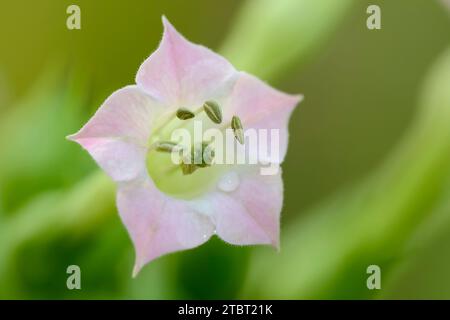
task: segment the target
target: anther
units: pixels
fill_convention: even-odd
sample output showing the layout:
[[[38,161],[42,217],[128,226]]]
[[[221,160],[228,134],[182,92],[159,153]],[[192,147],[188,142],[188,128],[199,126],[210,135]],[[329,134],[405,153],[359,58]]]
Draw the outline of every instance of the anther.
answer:
[[[204,110],[207,115],[214,123],[219,124],[222,122],[222,113],[221,108],[217,102],[210,100],[211,101],[206,101],[203,106]]]
[[[240,144],[244,144],[244,138],[243,127],[240,118],[236,116],[233,116],[231,122],[231,126],[233,130],[236,139]]]
[[[177,110],[176,115],[178,119],[183,120],[187,120],[195,117],[195,114],[189,110],[184,108],[181,108]]]

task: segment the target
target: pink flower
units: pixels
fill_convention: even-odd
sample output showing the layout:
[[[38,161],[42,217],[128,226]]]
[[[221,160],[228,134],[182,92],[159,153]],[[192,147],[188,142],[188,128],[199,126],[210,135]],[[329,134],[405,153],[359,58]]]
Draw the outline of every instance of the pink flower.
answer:
[[[174,165],[167,154],[155,151],[155,144],[169,137],[174,127],[187,124],[190,120],[178,120],[173,116],[180,107],[192,111],[208,101],[216,101],[223,112],[222,123],[229,123],[233,115],[239,116],[244,128],[276,128],[280,130],[280,163],[286,154],[288,136],[287,127],[290,114],[302,97],[277,91],[253,76],[236,70],[227,60],[204,47],[187,41],[163,16],[164,34],[160,46],[139,68],[136,78],[136,85],[131,85],[115,91],[81,130],[68,138],[77,142],[88,151],[98,164],[118,184],[117,207],[136,249],[136,260],[134,275],[148,262],[164,254],[200,246],[215,233],[226,242],[237,245],[270,244],[278,249],[279,241],[280,215],[283,197],[283,186],[280,171],[275,175],[261,175],[257,165],[213,165],[199,169],[188,175],[183,175]],[[213,127],[214,123],[204,113],[195,115],[208,126]]]

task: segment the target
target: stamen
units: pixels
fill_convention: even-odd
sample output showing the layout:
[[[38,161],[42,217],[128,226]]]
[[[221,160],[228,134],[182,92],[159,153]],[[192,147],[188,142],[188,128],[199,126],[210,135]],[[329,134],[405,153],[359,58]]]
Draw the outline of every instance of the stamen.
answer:
[[[207,143],[203,142],[202,146],[203,150],[203,159],[202,164],[204,164],[204,166],[209,166],[211,165],[213,160],[214,160],[215,155],[215,151],[210,144],[211,143]]]
[[[157,151],[161,152],[165,152],[170,153],[174,151],[178,151],[182,149],[183,148],[176,143],[171,141],[158,141],[160,142],[156,142],[155,149]]]
[[[209,142],[202,142],[194,151],[194,158],[198,167],[203,168],[210,166],[214,158],[215,154],[215,152]]]
[[[211,166],[215,156],[215,152],[210,142],[203,142],[190,147],[190,154],[184,154],[180,165],[183,175],[188,175],[194,173],[197,169]],[[171,121],[177,118],[180,120],[186,120],[191,119],[201,112],[204,111],[211,121],[217,124],[222,123],[222,111],[220,106],[216,101],[208,100],[203,105],[203,106],[193,111],[191,111],[185,108],[180,108],[158,127],[154,133],[159,133],[161,137],[166,130],[175,130],[174,126],[170,126],[166,127]],[[151,145],[149,151],[154,150],[167,153],[184,151],[186,149],[174,142],[170,141],[157,141]],[[234,132],[235,138],[240,144],[244,144],[244,138],[242,122],[239,117],[233,115],[231,122],[227,125],[222,125],[223,129],[231,126]],[[172,172],[179,165],[177,165],[168,171]],[[160,132],[162,128],[164,132]],[[182,127],[185,123],[183,121]]]
[[[181,108],[177,110],[176,115],[178,119],[183,120],[187,120],[195,117],[195,114],[189,110],[184,108]]]
[[[193,150],[192,148],[190,154],[186,154],[182,160],[182,162],[180,165],[183,174],[186,175],[192,174],[198,168],[194,160],[195,160],[195,156],[194,155]]]
[[[198,169],[208,167],[210,166],[214,158],[215,153],[211,146],[209,142],[202,142],[192,147],[190,154],[185,155],[180,166],[184,175],[192,174],[194,172]]]
[[[169,133],[172,131],[185,126],[187,122],[183,121],[181,124],[171,125],[170,124],[172,121],[176,119],[181,120],[186,120],[190,119],[194,117],[203,111],[203,106],[200,107],[192,111],[185,108],[180,108],[163,122],[163,123],[158,126],[153,133],[153,135],[159,135],[164,136],[168,131]]]
[[[204,111],[207,115],[214,123],[219,124],[222,122],[222,113],[221,108],[217,102],[210,100],[211,101],[206,101],[203,106]]]
[[[181,163],[180,166],[182,170],[183,175],[187,175],[191,174],[195,171],[197,170],[197,166],[194,164],[189,164]]]
[[[236,139],[239,143],[243,145],[244,143],[244,138],[243,127],[240,118],[236,116],[233,116],[231,122],[231,128],[232,128]]]

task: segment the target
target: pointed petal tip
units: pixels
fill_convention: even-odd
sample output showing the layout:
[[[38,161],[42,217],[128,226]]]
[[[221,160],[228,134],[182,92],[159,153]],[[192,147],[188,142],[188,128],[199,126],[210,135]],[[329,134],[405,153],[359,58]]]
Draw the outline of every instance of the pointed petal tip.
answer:
[[[142,266],[141,266],[137,264],[135,264],[135,265],[132,272],[132,278],[135,279],[138,275],[141,270]]]
[[[133,268],[132,274],[132,278],[135,279],[139,274],[142,269],[150,260],[145,259],[145,257],[143,254],[143,253],[135,244],[134,246],[135,258],[135,262]]]
[[[275,239],[277,240],[273,240],[271,244],[271,245],[276,251],[278,254],[280,251],[280,243],[279,239]]]
[[[69,135],[68,135],[64,138],[69,141],[73,141],[76,142],[77,134],[71,134]]]
[[[164,33],[168,32],[169,31],[176,31],[175,27],[174,27],[165,15],[162,15],[162,21],[164,28]]]
[[[295,109],[304,99],[304,95],[302,94],[286,94],[288,95],[289,103],[291,107],[291,109]]]
[[[167,18],[164,14],[162,17],[163,29],[163,36],[161,42],[168,41],[166,42],[172,43],[185,42],[189,42],[173,25]],[[160,48],[161,46],[163,44],[160,44]]]
[[[289,94],[289,96],[290,96],[292,100],[291,99],[293,106],[294,107],[295,107],[301,103],[304,99],[304,95],[302,94]]]
[[[164,26],[163,35],[163,41],[162,39],[163,42],[165,37],[168,41],[179,42],[186,42],[192,45],[192,43],[185,38],[175,27],[167,18],[164,14],[162,17],[163,28]]]

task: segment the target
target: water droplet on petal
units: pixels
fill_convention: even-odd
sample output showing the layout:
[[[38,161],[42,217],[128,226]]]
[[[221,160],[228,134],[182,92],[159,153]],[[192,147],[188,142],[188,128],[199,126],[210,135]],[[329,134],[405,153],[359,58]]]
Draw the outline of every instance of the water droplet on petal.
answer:
[[[218,188],[223,191],[226,192],[231,192],[237,189],[240,183],[239,176],[237,172],[232,171],[223,175],[220,179],[218,183]]]

